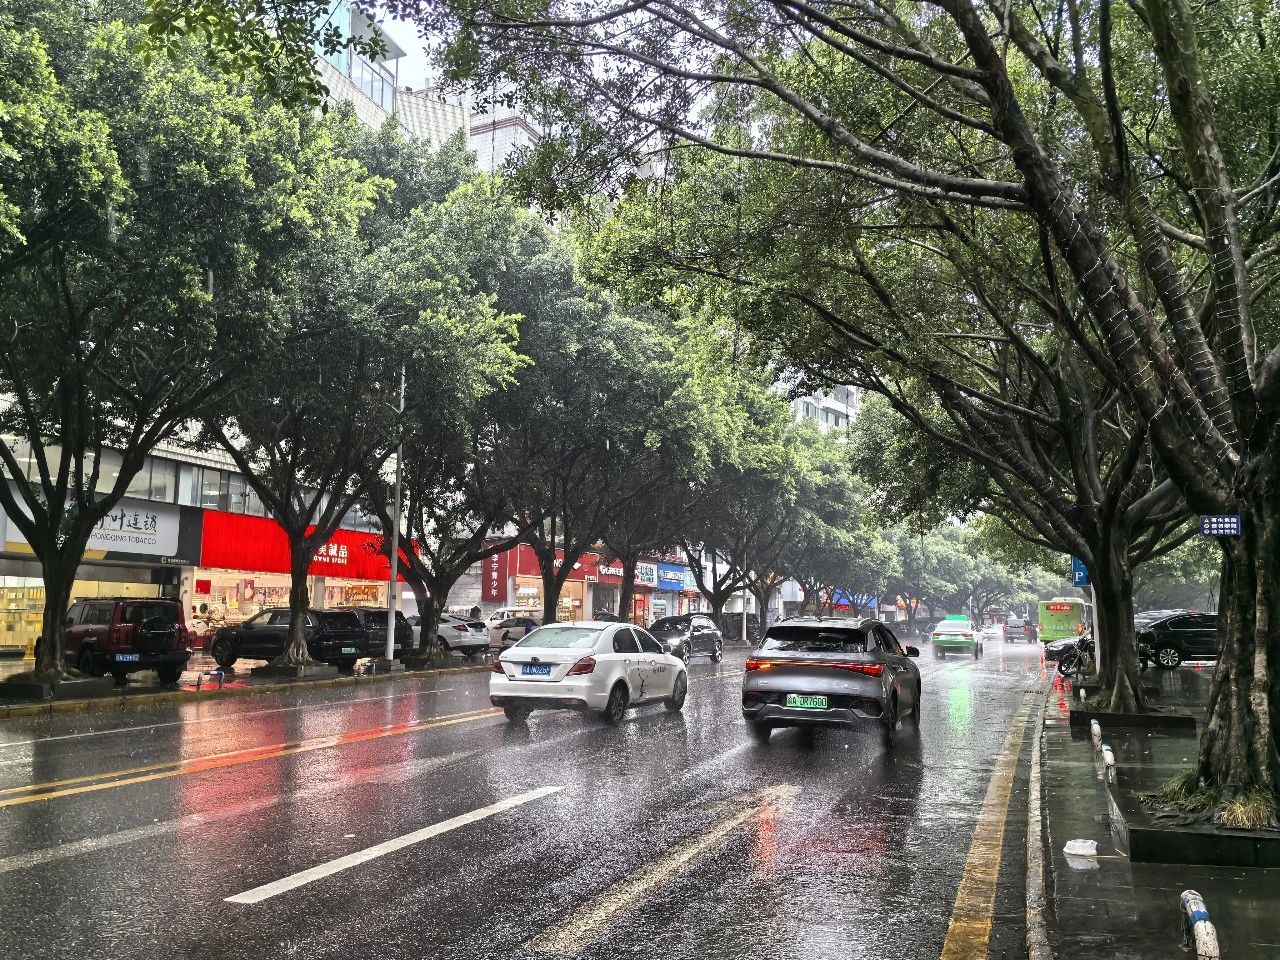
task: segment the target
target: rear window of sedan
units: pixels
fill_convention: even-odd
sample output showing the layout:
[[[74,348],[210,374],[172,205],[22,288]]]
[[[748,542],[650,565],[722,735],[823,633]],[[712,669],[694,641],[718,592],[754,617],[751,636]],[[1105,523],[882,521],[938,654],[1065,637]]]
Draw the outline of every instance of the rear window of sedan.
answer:
[[[597,628],[571,626],[567,625],[549,625],[535,629],[515,645],[522,648],[571,649],[587,649],[593,647],[599,638],[601,631]]]
[[[938,624],[934,629],[934,633],[966,633],[973,632],[974,628],[970,621],[952,620],[954,621],[944,621]]]
[[[762,645],[764,651],[817,653],[824,652],[851,652],[864,653],[867,649],[867,634],[861,629],[849,627],[818,627],[781,624],[770,628]]]

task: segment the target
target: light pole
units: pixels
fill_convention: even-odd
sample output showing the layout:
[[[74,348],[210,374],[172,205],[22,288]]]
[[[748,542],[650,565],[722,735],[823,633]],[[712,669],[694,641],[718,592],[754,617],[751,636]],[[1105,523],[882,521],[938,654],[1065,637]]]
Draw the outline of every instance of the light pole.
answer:
[[[391,507],[388,513],[392,521],[392,532],[390,558],[390,570],[387,619],[387,637],[384,657],[380,672],[395,672],[405,669],[395,658],[396,613],[398,608],[398,576],[399,524],[400,519],[403,442],[402,435],[397,447],[394,491]],[[397,430],[401,429],[405,404],[406,383],[405,367],[402,363]]]

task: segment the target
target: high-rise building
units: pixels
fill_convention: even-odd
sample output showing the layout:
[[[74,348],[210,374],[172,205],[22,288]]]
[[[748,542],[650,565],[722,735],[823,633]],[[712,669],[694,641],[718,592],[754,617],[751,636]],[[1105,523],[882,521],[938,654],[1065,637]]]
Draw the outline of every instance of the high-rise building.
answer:
[[[437,148],[452,137],[461,132],[465,138],[469,133],[470,111],[461,98],[452,98],[432,89],[415,90],[402,87],[397,94],[396,114],[402,126],[410,136]]]
[[[378,37],[385,51],[375,60],[349,47],[330,54],[319,50],[318,69],[320,79],[328,88],[330,102],[351,104],[361,122],[371,127],[381,126],[396,110],[398,83],[398,61],[407,54],[374,20],[347,0],[333,0],[330,10],[330,19],[344,39]]]
[[[487,173],[497,172],[512,154],[523,148],[535,146],[542,138],[542,133],[529,117],[516,108],[495,103],[482,110],[473,109],[470,119],[469,145],[476,155],[476,162],[479,169]]]
[[[847,430],[857,414],[860,390],[856,387],[840,386],[829,392],[817,393],[794,399],[790,402],[797,421],[811,420],[815,422],[823,433]]]

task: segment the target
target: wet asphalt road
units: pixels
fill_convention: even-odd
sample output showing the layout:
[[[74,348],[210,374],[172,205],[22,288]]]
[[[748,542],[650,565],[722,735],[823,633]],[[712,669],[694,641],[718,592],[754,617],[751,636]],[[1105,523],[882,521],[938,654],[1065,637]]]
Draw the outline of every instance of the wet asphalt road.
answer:
[[[979,833],[1003,826],[1003,847],[974,843],[999,861],[993,902],[976,901],[989,918],[989,949],[949,945],[949,956],[1024,957],[1025,784],[1030,723],[1017,724],[1046,682],[1037,647],[988,642],[985,660],[922,658],[923,716],[918,732],[906,720],[891,752],[876,729],[819,733],[777,732],[767,746],[752,742],[737,710],[743,653],[717,665],[694,661],[684,713],[670,715],[660,706],[635,709],[617,730],[574,714],[535,714],[527,725],[511,725],[487,708],[487,672],[462,672],[333,689],[132,710],[10,720],[0,726],[0,955],[12,958],[354,958],[775,958],[938,958],[957,902],[984,798],[997,815]],[[1020,757],[1004,807],[987,793],[1014,726]]]

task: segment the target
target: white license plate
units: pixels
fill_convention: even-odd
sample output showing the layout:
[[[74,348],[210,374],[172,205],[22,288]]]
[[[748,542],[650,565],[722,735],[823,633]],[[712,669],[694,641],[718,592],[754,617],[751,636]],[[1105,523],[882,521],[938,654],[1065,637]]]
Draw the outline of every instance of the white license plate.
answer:
[[[115,662],[140,662],[140,653],[120,653],[115,655]]]
[[[551,665],[542,665],[526,664],[522,666],[521,675],[526,676],[538,676],[547,677],[551,676],[552,670]]]

